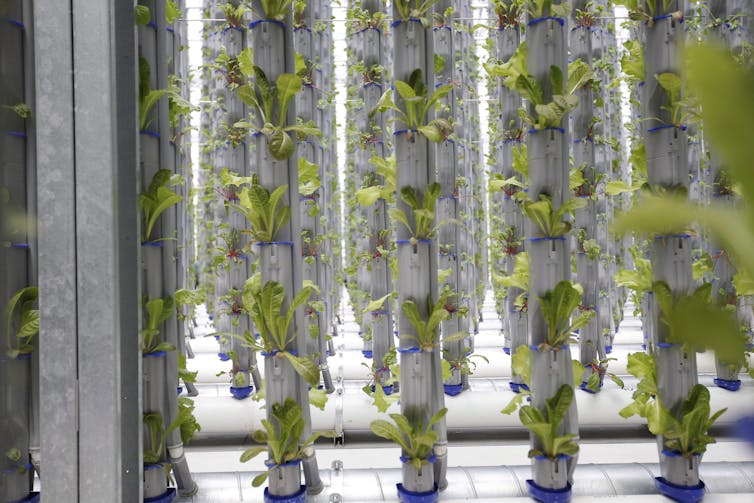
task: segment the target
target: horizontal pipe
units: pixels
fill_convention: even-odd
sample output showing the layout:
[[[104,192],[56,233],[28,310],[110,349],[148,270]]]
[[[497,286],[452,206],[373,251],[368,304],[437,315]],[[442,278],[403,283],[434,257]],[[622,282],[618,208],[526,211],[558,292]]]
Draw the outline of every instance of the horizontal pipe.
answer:
[[[597,464],[579,465],[574,473],[573,502],[628,496],[613,501],[663,502],[668,500],[657,493],[653,478],[660,475],[658,464],[625,463],[621,464]],[[452,467],[447,470],[448,487],[441,494],[442,502],[471,500],[497,502],[510,498],[526,498],[519,501],[529,501],[526,480],[532,477],[530,465],[514,466]],[[316,501],[345,501],[352,503],[383,501],[396,501],[396,484],[402,480],[400,468],[380,469],[349,469],[336,460],[332,468],[320,470],[325,488]],[[754,489],[754,462],[715,462],[701,464],[700,475],[706,485],[707,501],[748,502]],[[177,499],[178,502],[206,503],[219,501],[263,502],[263,487],[253,488],[251,482],[258,472],[194,473],[200,490],[192,499]]]
[[[333,379],[354,380],[364,380],[369,378],[370,370],[362,364],[371,366],[372,360],[364,357],[360,350],[344,350],[335,355],[328,358],[328,363],[332,373]],[[475,353],[484,356],[489,362],[476,357],[472,360],[476,365],[472,377],[483,378],[510,378],[511,374],[510,356],[504,353],[501,347],[496,348],[478,348]],[[221,371],[229,371],[231,367],[230,362],[220,362],[215,349],[215,353],[196,353],[194,359],[189,360],[187,364],[189,369],[199,372],[196,382],[205,383],[229,383],[229,375],[216,375]],[[613,351],[609,356],[618,360],[609,362],[608,371],[620,376],[627,376],[627,354],[642,351],[641,345],[621,345],[613,347]],[[711,352],[697,354],[698,373],[703,374],[715,374],[715,360]],[[577,360],[579,353],[577,345],[572,345],[572,357]],[[750,358],[750,362],[754,364],[754,358]]]
[[[484,438],[495,437],[516,438],[527,434],[519,422],[518,414],[504,415],[500,412],[514,396],[513,391],[504,390],[472,390],[453,397],[446,397],[448,431],[451,438]],[[195,399],[195,415],[202,429],[196,436],[197,441],[205,444],[246,441],[252,431],[262,428],[261,421],[265,416],[264,403],[248,399],[239,401],[226,396],[200,396]],[[581,436],[593,438],[609,438],[614,435],[648,436],[645,421],[637,416],[626,419],[621,418],[618,412],[631,402],[632,391],[607,388],[597,395],[582,392],[576,393]],[[386,413],[379,413],[357,383],[346,383],[346,387],[332,395],[323,410],[311,408],[312,430],[335,431],[340,436],[371,436],[369,425],[374,419],[385,418]],[[736,393],[710,386],[712,411],[727,407],[729,411],[716,422],[716,430],[721,431],[743,415],[751,414],[754,401],[754,383],[749,379]],[[387,413],[399,412],[400,408],[397,403],[393,403]]]

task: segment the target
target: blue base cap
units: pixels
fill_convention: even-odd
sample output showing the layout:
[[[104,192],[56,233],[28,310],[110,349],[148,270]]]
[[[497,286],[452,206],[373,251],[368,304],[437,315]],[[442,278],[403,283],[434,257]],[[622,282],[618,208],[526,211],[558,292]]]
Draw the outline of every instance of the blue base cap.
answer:
[[[740,388],[741,384],[741,380],[728,380],[720,378],[715,378],[714,383],[719,387],[725,389],[729,391],[736,391]]]
[[[39,503],[40,499],[40,493],[38,492],[31,492],[33,493],[29,493],[26,497],[22,499],[17,501],[16,503]]]
[[[281,503],[304,503],[306,500],[306,486],[301,484],[299,491],[291,495],[283,496],[278,496],[269,494],[269,488],[265,488],[264,493],[264,499],[265,503],[270,503],[274,502]]]
[[[364,357],[369,358],[373,358],[373,351],[371,350],[362,350],[362,353]]]
[[[527,483],[530,495],[534,500],[544,503],[564,503],[570,500],[572,493],[572,487],[570,483],[563,489],[553,489],[543,488],[537,485],[532,479],[528,479]]]
[[[253,388],[252,386],[238,387],[230,386],[230,392],[233,397],[239,400],[246,398],[252,393]]]
[[[521,393],[522,390],[529,391],[529,386],[524,383],[516,383],[512,381],[510,382],[509,383],[510,389],[515,393]]]
[[[176,492],[175,488],[169,488],[163,495],[151,498],[145,498],[143,503],[170,503],[174,500],[176,496]]]
[[[214,335],[215,340],[218,341],[219,341],[220,337],[219,335]]]
[[[607,345],[606,344],[605,349],[606,354],[610,354],[612,351],[612,345]]]
[[[432,491],[424,492],[416,492],[410,491],[404,488],[403,484],[399,483],[396,484],[399,502],[404,503],[434,503],[438,501],[439,497],[439,492],[436,483]]]
[[[510,347],[504,347],[503,350],[506,355],[510,355],[511,353]]]
[[[387,395],[391,395],[394,391],[394,387],[392,384],[387,386],[382,385],[383,392]],[[372,392],[376,391],[375,390],[375,385],[372,385],[371,388]]]
[[[182,386],[178,386],[177,389],[177,395],[179,395],[183,392],[183,388]]]
[[[218,356],[221,361],[226,361],[230,360],[230,356],[226,353],[224,352],[220,352],[219,351]]]
[[[681,503],[695,503],[701,501],[705,493],[705,484],[702,482],[695,486],[681,486],[668,482],[664,477],[655,477],[655,486],[661,494]]]
[[[212,321],[214,320],[214,316],[212,315],[208,315],[209,320]]]
[[[445,384],[443,385],[445,394],[449,395],[450,396],[456,396],[460,394],[463,390],[463,385],[461,384],[453,385],[449,384]]]

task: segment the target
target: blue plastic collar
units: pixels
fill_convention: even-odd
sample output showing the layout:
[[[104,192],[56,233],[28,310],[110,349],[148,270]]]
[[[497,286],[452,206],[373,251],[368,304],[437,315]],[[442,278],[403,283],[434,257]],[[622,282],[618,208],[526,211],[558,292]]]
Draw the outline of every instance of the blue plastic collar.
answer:
[[[262,247],[274,245],[280,245],[293,246],[294,243],[290,241],[273,241],[269,242],[259,242],[253,243],[257,246]]]
[[[272,19],[261,19],[253,21],[249,24],[249,28],[252,29],[259,25],[263,23],[268,23],[277,25],[283,29],[286,29],[286,25],[280,21],[279,21]]]
[[[544,128],[540,130],[533,128],[528,130],[529,135],[530,134],[536,134],[540,132],[549,131],[557,131],[561,133],[561,134],[565,134],[565,130],[564,128],[556,127],[547,127],[549,128]]]
[[[368,350],[364,349],[363,351],[362,349],[362,353],[365,358],[373,358],[373,350]]]
[[[159,351],[155,352],[147,353],[142,354],[142,357],[164,357],[166,356],[166,352],[164,351]]]
[[[610,354],[612,351],[612,345],[607,345],[606,344],[605,349],[606,354]],[[644,348],[646,351],[646,346]]]
[[[30,493],[24,498],[20,500],[15,501],[14,503],[38,503],[40,500],[40,493],[38,492],[34,492]]]
[[[672,483],[661,477],[655,477],[655,485],[660,493],[676,501],[683,503],[695,503],[703,499],[705,492],[705,484],[701,481],[697,486],[680,486]]]
[[[264,493],[264,499],[265,503],[270,503],[274,502],[279,503],[304,503],[306,500],[306,486],[301,485],[299,491],[291,495],[283,496],[278,496],[269,494],[269,488],[265,488]]]
[[[503,350],[506,355],[510,355],[511,353],[510,347],[503,347]]]
[[[532,479],[528,479],[527,484],[531,497],[537,501],[544,503],[564,503],[570,500],[572,491],[572,487],[569,482],[564,489],[549,489],[538,486]]]
[[[394,387],[391,383],[391,385],[385,386],[381,386],[385,395],[391,395],[394,391]],[[376,391],[375,390],[375,385],[372,385],[371,388],[372,392]]]
[[[563,18],[552,16],[547,16],[543,17],[537,18],[530,20],[526,25],[530,27],[547,20],[551,20],[555,21],[559,23],[561,27],[564,26],[565,21]]]
[[[662,125],[660,126],[655,127],[647,129],[647,133],[651,133],[666,129],[674,129],[678,127],[674,125]],[[687,126],[682,124],[680,128],[683,132],[687,130]]]
[[[140,134],[157,138],[159,138],[161,137],[160,133],[154,131],[144,130],[140,130]]]
[[[26,133],[21,132],[9,131],[2,131],[0,134],[3,134],[9,136],[13,136],[21,138],[26,138],[28,137]]]
[[[226,361],[230,360],[230,356],[226,353],[224,352],[220,352],[219,351],[218,356],[221,361]]]
[[[251,394],[253,390],[253,386],[238,387],[230,386],[230,393],[234,398],[239,400],[247,398]]]
[[[529,386],[524,383],[516,383],[512,381],[509,384],[511,390],[515,393],[519,394],[522,390],[529,391]]]
[[[176,492],[175,488],[169,488],[163,495],[151,498],[145,498],[143,503],[170,503],[174,500],[176,496]]]
[[[402,353],[410,354],[411,353],[418,353],[422,352],[420,348],[416,347],[412,347],[408,348],[396,348],[397,352]]]
[[[438,501],[439,495],[437,484],[435,484],[433,491],[423,492],[415,492],[404,489],[403,484],[400,483],[396,484],[399,502],[404,503],[434,503]]]
[[[418,18],[410,18],[406,20],[406,22],[413,22],[417,23],[422,24],[421,20]],[[395,27],[399,25],[404,22],[403,20],[395,20],[397,21],[393,21],[390,25],[391,27]]]
[[[452,384],[445,384],[443,385],[444,389],[444,393],[449,396],[456,396],[460,394],[463,390],[463,385],[461,384],[454,385]]]
[[[725,389],[729,391],[736,391],[740,388],[741,384],[741,380],[735,379],[737,380],[728,380],[720,378],[715,378],[714,383],[719,387]]]

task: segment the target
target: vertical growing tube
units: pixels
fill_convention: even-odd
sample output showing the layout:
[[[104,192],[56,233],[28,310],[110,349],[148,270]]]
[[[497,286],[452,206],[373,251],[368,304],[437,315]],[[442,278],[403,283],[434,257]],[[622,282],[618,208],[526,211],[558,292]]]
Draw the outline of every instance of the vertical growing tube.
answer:
[[[536,237],[538,229],[530,219],[527,227],[528,249],[530,257],[530,285],[528,306],[529,340],[531,347],[531,402],[533,407],[544,410],[546,400],[553,398],[563,385],[573,386],[570,351],[568,344],[541,351],[543,343],[547,343],[548,326],[539,299],[554,290],[557,284],[570,276],[570,254],[565,236],[540,238]],[[528,142],[529,182],[529,200],[538,201],[542,195],[550,198],[553,209],[560,208],[569,195],[568,120],[565,116],[558,127],[529,130]],[[567,81],[567,20],[560,17],[552,10],[561,2],[553,2],[553,8],[540,12],[530,9],[527,33],[527,72],[541,84],[543,103],[549,103],[560,90],[554,89],[551,80],[551,67],[559,67],[563,82]],[[535,456],[533,460],[533,480],[529,482],[529,491],[535,498],[543,492],[558,492],[564,499],[569,499],[576,457],[559,456],[554,459],[544,456]],[[558,428],[558,435],[569,434],[578,435],[578,423],[576,405],[573,401]],[[542,451],[543,447],[539,439],[532,434],[532,448]]]
[[[593,121],[593,92],[591,86],[585,86],[576,91],[579,101],[578,105],[572,114],[572,127],[574,168],[580,170],[584,179],[584,184],[575,189],[575,196],[586,200],[586,206],[577,210],[575,216],[575,225],[579,246],[576,251],[577,279],[584,289],[580,308],[592,311],[596,310],[598,298],[598,288],[599,254],[595,257],[593,252],[589,250],[589,242],[596,243],[597,233],[597,220],[595,196],[594,192],[596,173],[594,150]],[[585,370],[581,383],[577,383],[582,390],[598,392],[602,385],[601,377],[596,390],[587,388],[588,381],[593,372],[598,372],[602,369],[599,361],[605,358],[605,342],[600,332],[599,319],[594,315],[587,324],[579,329],[580,361]],[[571,32],[570,43],[571,55],[592,67],[593,37],[596,33],[593,21],[595,15],[586,1],[574,1],[573,9],[575,26]]]
[[[3,167],[0,173],[0,241],[11,245],[0,247],[0,306],[4,313],[16,294],[33,283],[33,252],[30,243],[32,237],[26,224],[27,216],[34,213],[33,200],[27,196],[37,190],[29,185],[34,183],[29,147],[34,130],[28,117],[33,110],[26,108],[33,97],[28,91],[34,84],[26,81],[34,61],[29,61],[27,23],[31,18],[21,0],[6,3],[6,9],[0,22],[0,60],[4,61],[0,69],[0,163]],[[21,341],[16,338],[17,319],[8,328],[4,319],[0,331],[0,433],[0,499],[4,501],[19,501],[30,497],[34,472],[30,463],[30,416],[33,391],[31,385],[32,353],[27,351],[19,352]]]
[[[288,186],[282,204],[290,206],[291,220],[279,230],[273,243],[259,243],[262,284],[272,281],[281,284],[286,294],[282,309],[287,309],[295,295],[301,290],[303,282],[302,268],[301,229],[298,184],[298,166],[293,155],[285,160],[275,159],[272,155],[267,137],[263,134],[256,134],[256,156],[259,184],[270,193],[280,186]],[[261,1],[254,0],[252,4],[254,16],[249,28],[254,52],[254,64],[262,70],[269,82],[276,82],[282,73],[294,74],[293,19],[291,9],[284,9],[280,14],[281,19],[268,19]],[[280,427],[272,414],[272,404],[282,404],[288,398],[294,398],[302,410],[302,416],[306,425],[302,440],[308,436],[311,426],[307,385],[287,359],[279,358],[274,354],[265,354],[265,373],[267,412],[267,419]],[[286,496],[298,496],[305,491],[317,495],[323,488],[313,447],[309,446],[305,451],[301,460],[306,478],[306,489],[300,485],[300,472],[298,464],[273,466],[266,493],[273,497]],[[289,328],[289,351],[306,357],[306,335],[303,329],[303,313],[298,309]],[[287,124],[294,124],[296,120],[295,102],[291,102],[286,117],[275,118]]]
[[[646,150],[648,179],[651,186],[662,190],[687,192],[689,185],[689,168],[687,152],[687,135],[684,127],[674,123],[666,108],[670,104],[667,93],[661,86],[657,77],[662,74],[680,75],[681,63],[679,50],[685,37],[681,13],[683,1],[662,2],[655,10],[647,10],[653,18],[646,25],[645,84],[642,98],[643,114],[646,119],[644,135]],[[680,407],[697,381],[696,354],[685,350],[681,345],[666,342],[669,335],[668,326],[655,320],[656,331],[653,345],[660,402],[680,420]],[[691,263],[691,241],[688,233],[654,237],[650,246],[654,281],[665,281],[674,297],[689,293],[692,286]],[[703,486],[698,473],[699,456],[695,456],[688,460],[664,449],[665,438],[661,435],[657,439],[660,458],[661,477],[657,478],[657,488],[668,495],[678,486],[694,491]]]

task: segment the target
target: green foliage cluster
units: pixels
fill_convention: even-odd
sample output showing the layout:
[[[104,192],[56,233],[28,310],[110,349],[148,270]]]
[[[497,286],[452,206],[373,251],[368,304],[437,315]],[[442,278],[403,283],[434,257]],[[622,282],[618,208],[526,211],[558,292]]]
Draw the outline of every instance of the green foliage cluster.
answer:
[[[334,438],[334,432],[315,432],[307,438],[302,438],[305,428],[305,423],[300,406],[291,398],[286,398],[285,402],[272,404],[271,411],[273,421],[262,419],[263,430],[256,430],[252,436],[255,442],[266,444],[265,446],[253,447],[243,452],[240,458],[240,462],[245,462],[264,452],[269,452],[271,465],[268,470],[256,476],[251,483],[255,487],[261,486],[275,468],[286,463],[301,459],[306,449],[321,437]]]
[[[563,384],[558,390],[555,395],[545,401],[545,409],[542,410],[532,405],[524,405],[519,410],[519,417],[523,425],[536,436],[541,445],[540,449],[531,449],[528,457],[543,456],[555,461],[560,455],[575,456],[579,450],[578,443],[573,439],[578,436],[573,434],[558,435],[558,429],[565,418],[574,399],[574,390],[569,384]]]
[[[39,310],[36,306],[39,292],[38,287],[30,286],[21,289],[14,294],[5,306],[5,331],[7,339],[7,353],[10,358],[16,358],[21,355],[30,354],[34,351],[34,339],[39,333]]]
[[[396,90],[401,98],[404,110],[397,106],[392,99],[392,90],[388,89],[382,96],[378,104],[369,114],[370,119],[376,112],[394,111],[398,120],[408,129],[408,134],[416,130],[430,141],[438,143],[448,138],[453,129],[452,125],[447,119],[434,119],[427,122],[428,115],[450,92],[454,87],[450,84],[444,84],[438,87],[430,94],[429,89],[423,79],[423,73],[421,69],[415,69],[410,76],[408,82],[396,80],[394,84]]]
[[[376,420],[371,422],[370,427],[373,433],[380,437],[394,442],[401,447],[404,454],[414,468],[418,471],[424,465],[429,463],[428,458],[439,437],[432,427],[444,417],[447,412],[447,408],[442,408],[428,422],[426,426],[422,424],[412,424],[407,417],[401,414],[389,414],[394,423],[384,420]]]

